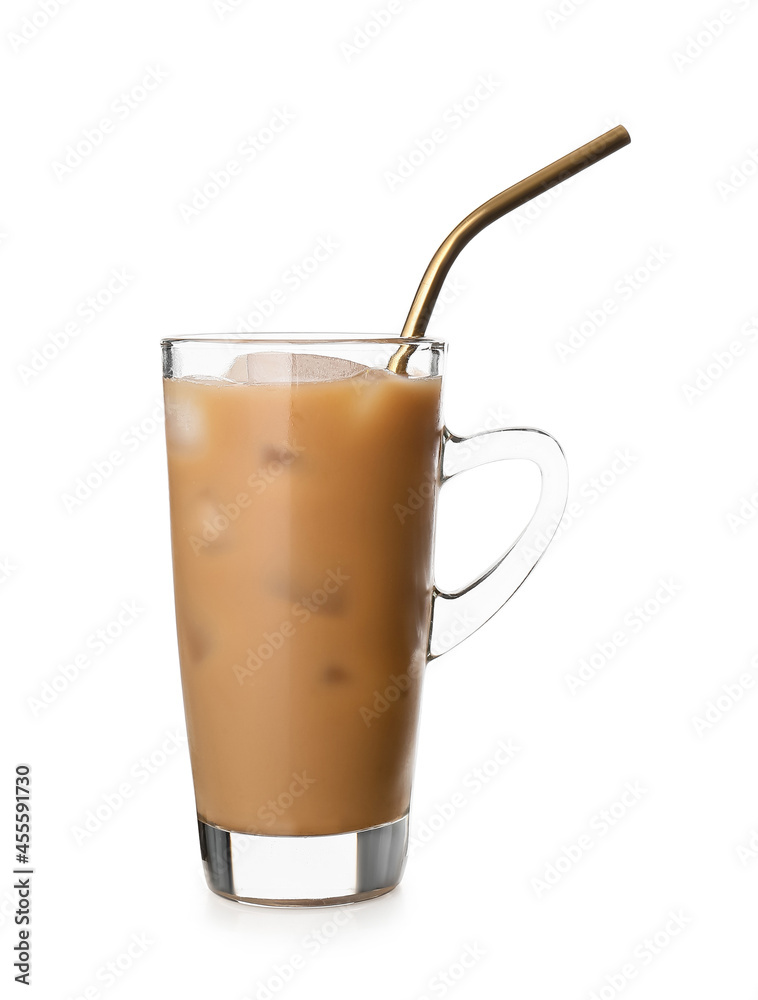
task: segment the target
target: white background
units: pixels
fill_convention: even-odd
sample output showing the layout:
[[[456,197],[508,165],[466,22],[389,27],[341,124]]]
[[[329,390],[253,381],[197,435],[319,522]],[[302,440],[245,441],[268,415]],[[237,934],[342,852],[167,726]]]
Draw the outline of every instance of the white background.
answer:
[[[3,991],[39,997],[520,997],[755,997],[758,802],[756,798],[756,605],[757,489],[755,293],[758,132],[754,112],[758,3],[703,0],[558,1],[406,0],[373,37],[355,35],[372,17],[372,3],[213,0],[71,0],[44,22],[32,0],[6,0],[2,8],[0,253],[4,467],[1,596],[6,651],[2,704],[4,814],[0,874]],[[563,443],[571,467],[573,511],[545,560],[496,621],[430,667],[426,685],[413,811],[414,848],[400,889],[354,909],[279,911],[237,906],[212,896],[201,877],[187,748],[164,742],[183,729],[172,600],[164,446],[157,412],[161,336],[237,329],[240,318],[265,331],[398,332],[426,262],[449,229],[484,199],[621,121],[635,141],[534,208],[502,221],[475,240],[454,268],[451,301],[429,330],[450,342],[445,417],[458,434],[504,424],[544,426]],[[517,469],[485,469],[447,487],[439,516],[440,583],[464,583],[519,531],[535,498],[535,479]],[[12,983],[13,768],[21,760],[33,766],[33,986]],[[323,238],[339,246],[262,324],[254,311]],[[143,609],[122,636],[64,684],[62,672],[127,601]],[[242,166],[227,188],[187,221],[181,207],[234,157]],[[278,109],[294,119],[251,161],[239,157],[240,142],[261,132]],[[73,506],[65,496],[115,450],[123,461],[88,498]],[[106,116],[113,129],[71,170],[54,166]],[[131,795],[113,815],[85,838],[75,832],[125,782]],[[398,183],[389,175],[440,126],[445,139]],[[126,271],[126,286],[89,322],[85,301],[107,287],[114,271]],[[619,801],[629,781],[644,790],[607,831],[599,814]],[[493,91],[462,122],[451,108],[474,93],[482,76]],[[503,739],[520,748],[507,766],[488,765]],[[461,979],[456,963],[467,946],[484,954]],[[587,681],[571,692],[569,680],[592,655]],[[135,933],[149,942],[142,954],[123,959]],[[121,955],[125,970],[112,982],[104,968]],[[138,88],[149,69],[162,81],[149,93]],[[456,792],[466,804],[441,821]],[[660,580],[677,594],[661,604]],[[477,767],[491,778],[475,792]],[[653,250],[665,262],[646,271]]]

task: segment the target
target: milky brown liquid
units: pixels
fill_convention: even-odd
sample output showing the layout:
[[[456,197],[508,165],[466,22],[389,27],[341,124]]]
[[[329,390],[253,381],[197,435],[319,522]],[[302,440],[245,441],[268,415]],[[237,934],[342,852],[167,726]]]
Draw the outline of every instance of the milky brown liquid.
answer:
[[[408,810],[421,682],[429,630],[434,497],[440,448],[440,378],[411,379],[384,371],[328,381],[262,384],[240,384],[182,379],[166,379],[167,434],[177,626],[184,698],[198,813],[205,822],[235,831],[271,835],[319,835],[363,829],[400,819]]]

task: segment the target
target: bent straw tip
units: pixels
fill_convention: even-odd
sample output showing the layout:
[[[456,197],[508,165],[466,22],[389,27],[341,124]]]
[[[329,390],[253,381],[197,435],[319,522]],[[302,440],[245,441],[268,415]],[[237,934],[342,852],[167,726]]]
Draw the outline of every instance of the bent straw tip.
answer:
[[[613,137],[614,142],[618,144],[618,149],[631,143],[632,139],[626,127],[622,125],[618,125],[607,133],[607,137],[609,138]]]

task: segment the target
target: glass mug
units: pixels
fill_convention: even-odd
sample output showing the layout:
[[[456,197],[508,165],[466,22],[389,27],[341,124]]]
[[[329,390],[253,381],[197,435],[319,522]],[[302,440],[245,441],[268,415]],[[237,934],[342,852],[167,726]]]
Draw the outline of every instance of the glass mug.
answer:
[[[162,342],[176,615],[181,674],[203,863],[210,889],[230,899],[267,905],[323,905],[368,899],[393,889],[401,878],[407,849],[411,787],[422,680],[426,664],[481,627],[512,596],[540,558],[532,539],[552,537],[565,509],[568,479],[564,455],[553,437],[533,429],[501,429],[461,439],[444,428],[439,414],[445,344],[426,339],[267,339],[234,334],[171,339]],[[441,484],[459,473],[496,460],[526,459],[538,464],[543,479],[535,515],[516,543],[477,581],[451,594],[433,586],[434,509]]]

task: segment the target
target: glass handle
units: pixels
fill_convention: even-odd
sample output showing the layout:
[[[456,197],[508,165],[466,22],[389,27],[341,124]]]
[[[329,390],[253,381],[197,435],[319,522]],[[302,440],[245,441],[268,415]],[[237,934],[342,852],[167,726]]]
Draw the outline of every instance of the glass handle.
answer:
[[[434,586],[428,656],[430,660],[451,649],[478,629],[506,604],[531,572],[555,533],[565,510],[568,493],[568,473],[566,459],[558,442],[545,432],[532,429],[500,429],[466,438],[458,437],[444,429],[442,456],[442,484],[460,473],[492,462],[517,459],[534,462],[541,471],[541,493],[532,519],[510,549],[481,576],[469,585],[454,592],[444,592]],[[539,547],[536,543],[537,537],[542,543]]]

